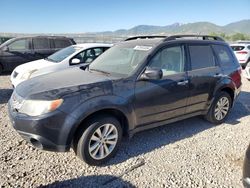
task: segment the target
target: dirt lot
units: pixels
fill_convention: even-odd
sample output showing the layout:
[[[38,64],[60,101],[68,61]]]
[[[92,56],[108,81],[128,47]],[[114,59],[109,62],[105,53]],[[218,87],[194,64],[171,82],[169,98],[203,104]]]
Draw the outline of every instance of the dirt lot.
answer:
[[[117,155],[107,165],[100,167],[92,167],[79,160],[75,155],[73,151],[66,153],[57,153],[42,151],[35,149],[24,141],[15,131],[11,126],[7,113],[7,102],[12,92],[11,85],[9,81],[9,75],[0,76],[0,183],[1,187],[37,187],[41,186],[56,187],[242,187],[241,178],[244,153],[250,141],[250,82],[244,79],[242,92],[228,119],[224,124],[217,126],[213,126],[199,117],[190,119],[140,133],[130,140],[124,139],[121,147]]]

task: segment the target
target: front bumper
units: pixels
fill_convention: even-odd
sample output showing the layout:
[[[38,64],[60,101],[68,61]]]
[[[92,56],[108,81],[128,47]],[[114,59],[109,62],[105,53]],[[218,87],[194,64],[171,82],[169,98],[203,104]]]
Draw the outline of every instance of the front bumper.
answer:
[[[14,128],[23,138],[35,147],[41,149],[45,150],[52,151],[64,152],[69,150],[71,146],[71,140],[69,140],[69,136],[72,128],[77,120],[71,116],[63,112],[59,111],[55,111],[41,116],[33,117],[22,114],[17,112],[12,109],[9,102],[8,107],[9,117]]]

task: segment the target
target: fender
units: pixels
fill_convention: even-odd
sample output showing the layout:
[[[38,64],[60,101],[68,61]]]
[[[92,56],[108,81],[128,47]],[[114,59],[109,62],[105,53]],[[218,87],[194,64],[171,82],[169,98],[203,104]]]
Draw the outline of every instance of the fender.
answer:
[[[236,85],[235,84],[230,77],[226,76],[225,76],[218,80],[218,81],[215,86],[214,91],[213,89],[213,93],[210,93],[210,95],[208,99],[208,104],[205,112],[206,114],[214,100],[215,97],[218,92],[226,88],[227,88],[231,89],[234,93],[234,97],[235,99],[235,95]]]
[[[74,136],[75,132],[80,125],[82,121],[88,117],[90,115],[94,113],[102,110],[109,109],[117,110],[124,114],[127,119],[128,123],[128,128],[129,130],[133,129],[133,126],[135,121],[135,117],[133,111],[133,106],[129,101],[125,100],[125,98],[113,95],[109,95],[111,96],[101,96],[95,97],[84,102],[79,105],[71,114],[76,120],[76,122],[71,129],[70,134],[69,134],[67,139],[67,143],[70,143]]]

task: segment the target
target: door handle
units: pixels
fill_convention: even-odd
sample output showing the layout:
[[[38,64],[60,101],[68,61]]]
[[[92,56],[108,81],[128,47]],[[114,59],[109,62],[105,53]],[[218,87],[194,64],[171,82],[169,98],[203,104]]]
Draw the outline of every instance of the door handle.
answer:
[[[185,85],[189,83],[189,81],[187,80],[183,80],[185,81],[181,81],[177,82],[177,85]]]
[[[214,77],[216,78],[223,77],[223,74],[219,73],[218,73],[213,76]]]

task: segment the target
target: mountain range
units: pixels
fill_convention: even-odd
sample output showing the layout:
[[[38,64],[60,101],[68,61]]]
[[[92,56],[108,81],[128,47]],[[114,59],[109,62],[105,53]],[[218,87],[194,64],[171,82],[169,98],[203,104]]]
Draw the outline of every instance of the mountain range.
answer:
[[[250,19],[247,20],[243,20],[231,23],[224,26],[220,26],[213,23],[207,22],[199,22],[183,24],[179,23],[175,23],[170,25],[163,26],[143,25],[139,25],[134,27],[130,29],[122,29],[114,31],[110,31],[93,33],[89,33],[89,34],[108,35],[117,35],[119,36],[124,35],[128,36],[129,35],[141,35],[162,34],[187,34],[185,33],[194,34],[200,34],[221,33],[230,34],[241,33],[250,35]]]

